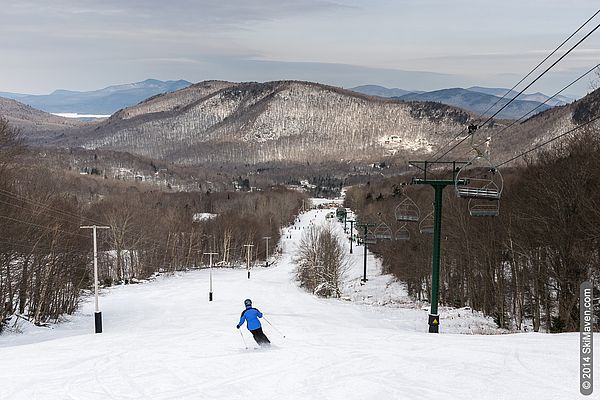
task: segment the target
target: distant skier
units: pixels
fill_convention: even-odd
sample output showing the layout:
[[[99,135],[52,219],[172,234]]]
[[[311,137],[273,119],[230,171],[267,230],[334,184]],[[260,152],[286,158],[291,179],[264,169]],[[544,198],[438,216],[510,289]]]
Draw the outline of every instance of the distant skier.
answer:
[[[261,346],[270,346],[270,342],[262,330],[261,324],[258,318],[262,318],[263,314],[257,309],[252,307],[252,301],[249,299],[247,299],[243,302],[246,308],[241,314],[240,320],[236,327],[238,329],[243,325],[244,321],[247,321],[247,328],[252,334],[256,342]]]

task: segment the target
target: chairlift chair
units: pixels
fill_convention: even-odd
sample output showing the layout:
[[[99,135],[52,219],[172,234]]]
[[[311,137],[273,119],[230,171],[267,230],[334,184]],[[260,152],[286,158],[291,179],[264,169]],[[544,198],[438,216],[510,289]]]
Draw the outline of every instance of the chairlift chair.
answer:
[[[376,239],[391,240],[393,236],[393,233],[391,229],[387,224],[383,223],[381,223],[374,229],[373,234],[373,238]]]
[[[373,229],[369,228],[367,228],[367,238],[370,239],[375,239],[375,237]]]
[[[366,244],[376,244],[377,242],[377,238],[376,238],[373,230],[372,229],[368,229],[367,232],[367,234],[366,238],[363,234],[363,243]]]
[[[474,199],[470,199],[468,204],[468,208],[470,216],[477,217],[493,217],[498,216],[499,212],[499,200],[490,200]]]
[[[476,154],[473,158],[460,169],[455,178],[455,185],[457,196],[463,198],[475,199],[498,200],[500,199],[503,187],[503,179],[499,170],[497,170],[486,154],[478,149],[473,143],[473,134],[474,130],[469,129],[471,136],[471,145]],[[489,145],[489,140],[485,143]]]
[[[406,228],[406,224],[404,224],[397,230],[396,231],[394,236],[395,240],[409,240],[410,238],[410,233],[408,229]]]
[[[433,210],[428,214],[420,221],[419,226],[419,230],[421,234],[433,234],[434,232],[434,212]]]
[[[418,222],[420,217],[420,211],[417,205],[410,197],[406,196],[395,208],[395,216],[396,220],[404,222]]]

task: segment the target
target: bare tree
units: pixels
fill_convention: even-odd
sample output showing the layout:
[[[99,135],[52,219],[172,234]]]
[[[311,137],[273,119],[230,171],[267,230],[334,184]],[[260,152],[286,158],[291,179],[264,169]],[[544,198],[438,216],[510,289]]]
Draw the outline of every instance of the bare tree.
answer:
[[[315,294],[324,297],[341,297],[340,287],[344,275],[348,267],[348,261],[343,247],[333,229],[329,224],[321,227],[312,227],[303,234],[299,247],[299,251],[295,261],[299,264],[296,270],[296,275],[301,285]]]

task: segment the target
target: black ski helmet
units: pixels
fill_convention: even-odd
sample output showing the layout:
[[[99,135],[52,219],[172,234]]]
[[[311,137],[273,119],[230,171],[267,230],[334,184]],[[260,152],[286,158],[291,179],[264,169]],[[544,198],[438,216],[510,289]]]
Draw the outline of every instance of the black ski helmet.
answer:
[[[247,299],[244,301],[244,305],[248,307],[248,306],[252,306],[252,302],[251,299]]]

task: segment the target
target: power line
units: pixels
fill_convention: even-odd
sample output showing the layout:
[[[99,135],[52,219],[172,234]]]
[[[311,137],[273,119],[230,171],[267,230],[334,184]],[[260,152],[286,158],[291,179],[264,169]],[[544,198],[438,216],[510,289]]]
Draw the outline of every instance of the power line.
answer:
[[[44,250],[48,252],[57,252],[58,248],[53,249],[49,247],[36,244],[22,242],[18,242],[12,241],[7,238],[0,238],[0,243],[12,246],[17,246],[33,250],[36,249]],[[71,250],[66,252],[58,251],[58,253],[63,254],[77,254],[84,255],[88,253],[75,250]]]
[[[94,220],[66,212],[55,210],[52,211],[68,216],[71,216],[72,219],[60,218],[53,215],[56,220],[79,225],[82,220],[94,221]],[[5,196],[13,199],[31,203],[36,206],[51,210],[50,207],[41,203],[24,198],[10,192],[0,189],[0,194],[4,194]],[[154,245],[165,244],[162,241],[150,239],[143,239],[139,240],[132,240],[137,244],[150,246]],[[0,216],[2,218],[34,226],[45,229],[54,230],[54,228],[52,228],[6,216]],[[179,245],[169,244],[166,250],[171,249],[185,252],[189,252],[189,246],[185,244]],[[0,203],[26,210],[28,209],[20,205],[0,200]],[[57,231],[84,237],[87,239],[89,237],[69,232],[60,229]],[[7,195],[1,192],[6,192],[11,193],[12,196]],[[194,249],[198,246],[195,242],[192,247]]]
[[[548,140],[528,150],[501,163],[496,165],[495,168],[497,168],[510,162],[516,159],[532,152],[554,141],[588,125],[600,119],[600,115],[599,115],[589,121],[579,125],[572,129]]]
[[[0,199],[0,204],[4,204],[9,206],[18,208],[27,212],[33,213],[34,210],[32,210],[26,207],[21,205],[8,202],[1,200]],[[77,224],[81,223],[79,218],[77,221],[69,219],[59,218],[53,215],[48,215],[58,221],[61,221],[69,223]]]
[[[11,199],[25,202],[35,206],[40,207],[46,210],[63,216],[64,217],[72,218],[78,221],[78,224],[82,219],[93,223],[100,224],[98,222],[84,216],[75,214],[62,210],[58,210],[53,208],[46,204],[21,196],[17,194],[4,189],[0,189],[0,194],[5,196]]]
[[[88,237],[77,233],[65,231],[60,229],[55,228],[41,225],[26,221],[6,216],[0,215],[0,218],[16,222],[25,224],[44,229],[51,231],[54,231],[64,233],[70,235],[78,236],[83,237],[87,239]]]

